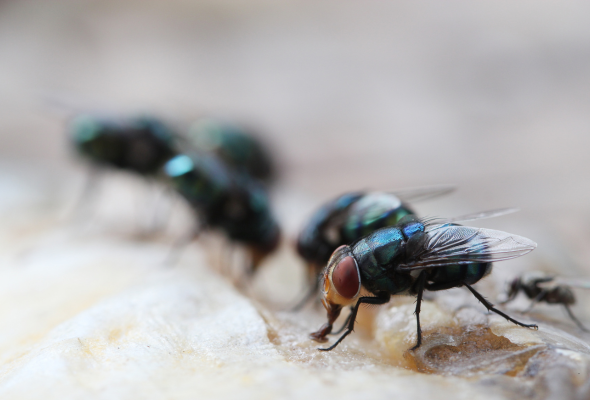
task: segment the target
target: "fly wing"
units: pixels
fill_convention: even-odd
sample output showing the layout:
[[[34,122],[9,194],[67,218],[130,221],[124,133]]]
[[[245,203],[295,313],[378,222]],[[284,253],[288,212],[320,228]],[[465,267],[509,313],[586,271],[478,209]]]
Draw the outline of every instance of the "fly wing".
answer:
[[[536,243],[526,238],[495,230],[448,224],[435,224],[427,227],[425,231],[427,238],[420,249],[416,249],[414,256],[414,261],[400,266],[400,270],[413,270],[460,264],[468,264],[501,261],[519,257],[528,253],[536,248]]]
[[[468,214],[452,218],[447,220],[449,222],[461,222],[475,220],[493,218],[505,215],[514,213],[520,210],[517,208],[502,208],[498,209],[492,210],[487,211]]]
[[[435,185],[431,186],[419,187],[414,188],[404,189],[397,191],[389,192],[405,202],[415,202],[425,200],[436,197],[440,196],[445,195],[452,192],[456,189],[455,186],[449,185]]]

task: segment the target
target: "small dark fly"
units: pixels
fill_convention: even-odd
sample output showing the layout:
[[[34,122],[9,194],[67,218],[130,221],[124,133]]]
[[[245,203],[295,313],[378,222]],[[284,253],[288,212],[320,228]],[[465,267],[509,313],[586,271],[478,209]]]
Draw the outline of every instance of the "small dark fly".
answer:
[[[156,174],[167,160],[176,154],[175,145],[175,135],[170,128],[156,118],[146,117],[130,118],[126,119],[102,118],[89,115],[80,115],[73,118],[70,125],[72,142],[79,153],[91,162],[101,166],[113,167],[149,176]]]
[[[521,323],[498,310],[471,286],[490,273],[492,269],[492,262],[512,259],[526,254],[536,248],[536,243],[526,238],[499,231],[458,225],[454,222],[496,216],[498,212],[488,212],[454,219],[449,221],[421,220],[409,214],[394,226],[380,229],[350,245],[340,246],[332,255],[321,276],[322,302],[327,310],[328,322],[317,331],[311,334],[312,339],[324,342],[344,306],[353,305],[352,311],[347,322],[346,330],[331,347],[319,349],[326,351],[332,350],[353,330],[358,309],[363,304],[386,304],[392,295],[404,294],[417,296],[416,310],[417,330],[417,342],[412,351],[421,345],[422,337],[419,315],[424,290],[437,291],[464,286],[489,310],[520,326],[538,329],[536,325]],[[505,209],[499,214],[506,214]]]
[[[590,283],[582,280],[573,279],[551,276],[540,272],[532,271],[516,278],[510,283],[507,294],[507,299],[502,304],[507,303],[515,299],[519,292],[523,292],[531,301],[531,304],[525,312],[530,311],[537,303],[542,302],[549,304],[562,304],[568,315],[577,325],[582,330],[588,332],[588,330],[575,316],[569,307],[577,301],[571,288],[579,288],[590,289]]]
[[[310,290],[303,299],[294,309],[301,307],[311,298],[316,295],[318,288],[318,277],[331,255],[339,246],[353,243],[378,229],[397,224],[404,216],[416,214],[407,202],[422,200],[446,194],[452,191],[453,187],[443,185],[392,192],[352,192],[343,194],[321,206],[312,216],[299,235],[297,242],[297,251],[307,264],[310,284]]]
[[[196,213],[203,228],[217,228],[230,239],[246,246],[251,256],[251,273],[266,256],[276,249],[280,240],[280,230],[271,210],[268,196],[262,184],[245,174],[238,174],[213,155],[204,153],[179,154],[165,164],[163,169],[175,190],[186,199]]]
[[[203,118],[195,123],[190,129],[187,136],[190,144],[200,151],[211,152],[229,166],[252,177],[268,183],[276,176],[276,166],[271,153],[264,143],[253,133],[241,126],[224,121],[211,118]]]

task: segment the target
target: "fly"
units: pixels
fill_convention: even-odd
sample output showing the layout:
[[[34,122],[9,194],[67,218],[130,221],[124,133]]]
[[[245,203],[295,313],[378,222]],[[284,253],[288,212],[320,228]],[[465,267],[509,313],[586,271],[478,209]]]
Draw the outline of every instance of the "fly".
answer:
[[[422,335],[420,323],[420,309],[424,290],[437,291],[464,286],[489,310],[520,326],[537,329],[537,325],[521,323],[497,309],[471,286],[490,273],[492,269],[492,262],[507,260],[525,255],[536,248],[536,243],[523,237],[495,230],[463,226],[453,223],[459,219],[449,221],[423,220],[409,214],[394,226],[382,228],[350,245],[340,246],[332,255],[321,276],[322,302],[327,311],[328,322],[310,337],[323,343],[330,332],[343,307],[353,305],[352,311],[347,322],[346,330],[332,346],[319,350],[328,351],[334,349],[343,339],[353,331],[357,312],[361,304],[386,304],[392,295],[401,294],[417,296],[416,308],[417,342],[412,351],[422,344]],[[506,209],[467,216],[461,220],[485,218],[506,213]],[[361,289],[365,289],[372,296],[361,296]]]

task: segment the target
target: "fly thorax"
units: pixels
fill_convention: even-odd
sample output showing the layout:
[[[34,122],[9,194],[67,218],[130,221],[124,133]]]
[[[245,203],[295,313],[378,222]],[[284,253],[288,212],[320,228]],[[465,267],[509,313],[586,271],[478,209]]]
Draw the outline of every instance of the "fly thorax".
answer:
[[[377,263],[384,266],[391,265],[395,258],[399,258],[403,251],[405,244],[404,238],[400,230],[395,227],[389,227],[387,228],[380,229],[367,236],[366,242],[371,249]]]
[[[384,228],[356,243],[352,249],[355,258],[358,262],[363,286],[372,293],[385,292],[392,294],[400,293],[407,289],[412,284],[412,278],[407,274],[395,273],[395,263],[402,252],[403,243],[399,229],[396,234],[394,228]]]
[[[366,239],[362,239],[355,244],[352,248],[352,252],[359,265],[360,270],[363,281],[368,281],[383,274],[383,270],[377,261]]]

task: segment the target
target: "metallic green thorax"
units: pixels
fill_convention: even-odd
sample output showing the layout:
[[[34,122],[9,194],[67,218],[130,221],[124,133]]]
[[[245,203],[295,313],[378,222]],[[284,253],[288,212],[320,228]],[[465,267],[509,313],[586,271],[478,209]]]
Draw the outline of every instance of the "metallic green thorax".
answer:
[[[380,229],[355,243],[352,247],[352,252],[359,266],[363,286],[373,293],[386,292],[390,294],[400,294],[411,290],[417,274],[399,271],[396,267],[417,260],[427,240],[424,224],[412,216],[408,216],[395,226]],[[475,263],[471,264],[461,264],[444,266],[428,269],[428,282],[427,289],[436,290],[437,285],[468,283],[469,284],[475,283],[488,273],[491,268],[491,263]]]

